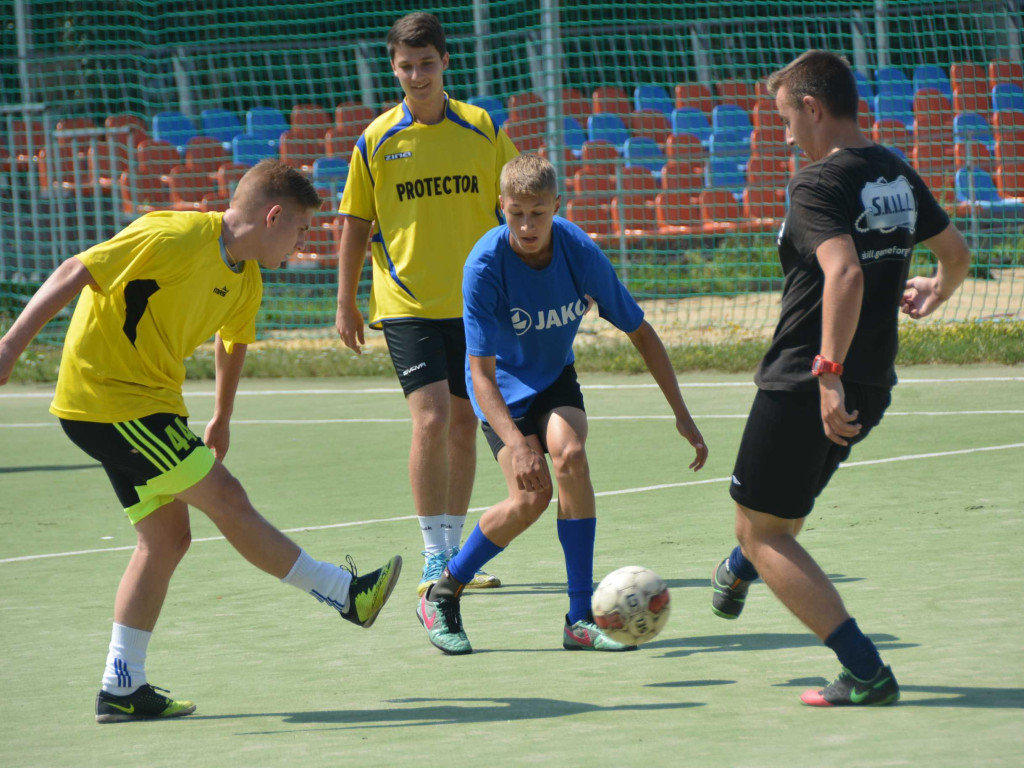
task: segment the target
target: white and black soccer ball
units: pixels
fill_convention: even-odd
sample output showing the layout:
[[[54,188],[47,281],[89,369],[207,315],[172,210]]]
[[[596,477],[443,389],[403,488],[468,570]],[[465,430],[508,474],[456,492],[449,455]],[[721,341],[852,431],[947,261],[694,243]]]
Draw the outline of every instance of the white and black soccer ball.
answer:
[[[670,595],[664,580],[652,570],[638,566],[626,566],[609,573],[599,584],[592,597],[592,610],[595,622],[604,633],[613,639],[626,644],[637,645],[648,642],[656,637],[664,627],[670,615]]]

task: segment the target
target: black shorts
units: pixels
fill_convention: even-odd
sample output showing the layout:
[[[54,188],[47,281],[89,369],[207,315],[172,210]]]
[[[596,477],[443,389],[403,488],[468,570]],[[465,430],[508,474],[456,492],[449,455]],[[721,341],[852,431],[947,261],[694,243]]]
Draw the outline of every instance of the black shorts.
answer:
[[[574,366],[571,364],[565,367],[557,379],[547,388],[536,396],[529,407],[526,415],[512,419],[524,436],[538,435],[544,452],[547,452],[544,436],[540,434],[540,422],[545,415],[559,407],[572,407],[585,411],[583,398]],[[480,425],[495,458],[505,444],[493,429],[485,420]]]
[[[173,500],[176,494],[193,486],[208,474],[214,463],[214,455],[189,428],[186,417],[165,413],[159,413],[124,422],[106,423],[60,419],[60,424],[69,438],[88,455],[101,463],[109,478],[119,501],[134,525],[150,513]]]
[[[845,446],[835,444],[825,436],[821,419],[820,396],[817,390],[796,392],[758,389],[743,434],[731,481],[730,494],[736,502],[750,509],[786,519],[801,519],[812,511],[816,498],[824,489],[841,462],[848,458],[853,444],[862,441],[880,421],[891,400],[890,390],[844,382],[846,411],[859,411],[857,420],[862,426],[861,432]]]
[[[463,319],[456,318],[443,320],[404,319],[382,321],[382,327],[390,355],[405,396],[431,383],[447,380],[451,394],[464,399],[468,399],[465,368],[466,362],[466,345]]]

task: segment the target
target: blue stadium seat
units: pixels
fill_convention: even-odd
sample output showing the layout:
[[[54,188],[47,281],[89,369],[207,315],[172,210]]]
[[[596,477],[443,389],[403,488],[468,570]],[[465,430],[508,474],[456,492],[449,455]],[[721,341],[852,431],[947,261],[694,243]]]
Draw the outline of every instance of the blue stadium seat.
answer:
[[[487,111],[496,127],[500,128],[504,124],[507,119],[508,115],[506,108],[498,98],[483,96],[481,97],[473,97],[466,99],[467,103],[477,106]]]
[[[952,103],[953,97],[951,83],[946,71],[941,67],[933,65],[926,65],[915,68],[913,72],[913,91],[916,92],[927,89],[934,89],[940,91]]]
[[[232,158],[234,163],[250,166],[267,157],[277,157],[277,150],[273,143],[262,137],[245,134],[239,134],[232,139]]]
[[[702,143],[706,145],[711,135],[711,127],[706,116],[700,109],[692,107],[674,109],[671,114],[671,126],[673,134],[688,134],[696,136]]]
[[[232,140],[237,135],[244,132],[241,122],[235,113],[224,109],[206,109],[201,112],[201,130],[202,134],[216,139],[224,145],[226,149],[230,149]]]
[[[634,88],[634,110],[638,112],[649,111],[659,111],[669,118],[674,108],[674,100],[664,87],[656,85],[641,85]]]
[[[894,67],[886,67],[875,70],[875,85],[876,95],[887,94],[897,96],[908,101],[912,101],[914,90],[912,82],[906,78],[902,70]]]
[[[153,139],[174,145],[183,157],[185,148],[189,140],[197,134],[196,129],[190,119],[180,112],[174,111],[159,112],[153,117],[152,126]]]
[[[312,180],[315,187],[329,189],[338,199],[343,191],[349,170],[349,165],[344,159],[335,157],[321,157],[314,161],[312,168]]]
[[[587,139],[586,132],[578,120],[571,117],[563,117],[563,139],[566,146],[573,154],[577,159],[581,154],[583,145]]]
[[[750,156],[749,134],[742,128],[713,131],[708,143],[709,154],[705,169],[705,186],[729,189],[739,199],[746,184],[746,165]]]
[[[743,108],[732,104],[722,104],[715,107],[712,111],[712,118],[711,125],[713,134],[723,130],[732,130],[737,129],[746,131],[748,138],[753,129],[749,116]]]
[[[275,150],[281,134],[288,130],[289,126],[282,112],[274,107],[253,107],[246,112],[246,134],[272,142]]]
[[[984,218],[996,221],[1006,221],[1016,226],[1024,221],[1024,204],[1018,198],[1002,198],[990,174],[978,167],[959,169],[955,176],[955,194],[958,202],[970,204],[985,211]]]
[[[985,118],[977,114],[971,113],[955,115],[953,124],[954,132],[954,143],[978,142],[984,145],[991,152],[995,152],[995,138],[992,130]]]
[[[589,141],[604,141],[614,145],[621,155],[626,140],[630,138],[628,129],[623,121],[616,114],[600,113],[589,117],[587,123],[588,128],[587,137]]]
[[[874,99],[872,114],[875,120],[881,120],[892,119],[900,122],[910,131],[914,124],[914,118],[912,100],[897,93],[889,92],[880,92]]]
[[[998,83],[992,89],[991,94],[993,111],[1013,111],[1024,112],[1024,90],[1015,84],[1011,83]]]
[[[861,99],[870,102],[872,101],[875,95],[869,80],[868,76],[863,73],[858,71],[854,71],[854,76],[856,80],[858,93]]]
[[[636,137],[626,140],[623,151],[626,167],[644,167],[657,174],[661,171],[666,162],[666,158],[655,140],[645,137]]]

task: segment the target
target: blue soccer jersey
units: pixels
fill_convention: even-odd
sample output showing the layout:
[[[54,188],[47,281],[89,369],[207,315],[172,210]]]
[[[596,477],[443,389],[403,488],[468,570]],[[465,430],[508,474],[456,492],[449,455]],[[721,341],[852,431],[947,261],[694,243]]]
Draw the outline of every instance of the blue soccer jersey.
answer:
[[[544,269],[532,269],[511,249],[508,225],[497,226],[480,239],[471,252],[465,266],[463,286],[464,318],[468,355],[496,358],[496,381],[513,418],[524,415],[535,396],[551,385],[566,366],[574,361],[573,343],[590,298],[597,303],[601,316],[626,333],[636,330],[644,320],[643,312],[617,276],[609,260],[587,234],[566,219],[554,217],[552,232],[552,260]],[[468,392],[477,417],[485,418],[475,398],[467,357],[466,374]]]

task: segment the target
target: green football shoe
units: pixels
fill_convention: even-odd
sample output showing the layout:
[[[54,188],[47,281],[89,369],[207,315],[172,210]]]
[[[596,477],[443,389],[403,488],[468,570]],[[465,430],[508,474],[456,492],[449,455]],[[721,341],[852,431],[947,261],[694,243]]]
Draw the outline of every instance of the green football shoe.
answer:
[[[351,572],[353,577],[349,589],[349,602],[348,611],[340,614],[343,618],[364,628],[370,628],[391,594],[398,580],[402,566],[402,557],[396,555],[380,568],[370,573],[360,577],[357,572],[356,567],[351,557],[346,557],[348,566],[342,566]]]
[[[101,690],[96,697],[96,722],[100,724],[177,717],[188,715],[195,711],[196,705],[190,701],[177,701],[163,695],[157,691],[170,692],[165,689],[155,687],[147,683],[141,686],[131,694],[124,696],[118,696]]]
[[[570,650],[606,651],[617,652],[637,650],[638,646],[625,644],[612,639],[603,633],[597,625],[591,620],[580,620],[570,625],[567,615],[563,631],[563,649]]]
[[[821,690],[807,690],[801,696],[801,700],[805,705],[822,707],[839,706],[880,706],[893,704],[900,699],[899,686],[889,666],[882,666],[870,680],[862,680],[844,667],[837,679]]]
[[[427,632],[429,641],[437,648],[447,655],[464,655],[472,652],[472,647],[463,629],[459,599],[441,598],[435,602],[427,601],[427,595],[422,595],[417,608],[417,617]]]

